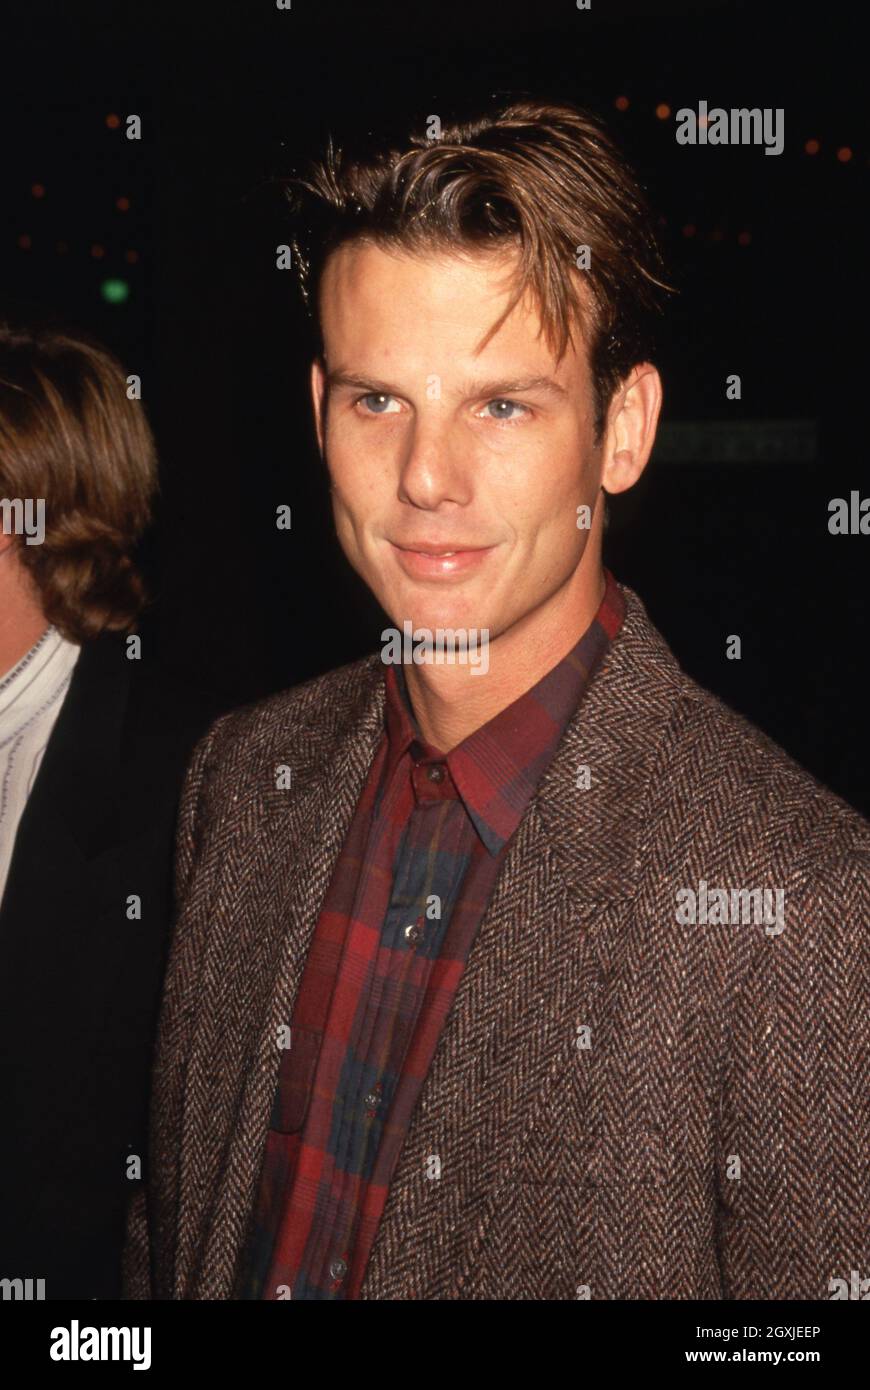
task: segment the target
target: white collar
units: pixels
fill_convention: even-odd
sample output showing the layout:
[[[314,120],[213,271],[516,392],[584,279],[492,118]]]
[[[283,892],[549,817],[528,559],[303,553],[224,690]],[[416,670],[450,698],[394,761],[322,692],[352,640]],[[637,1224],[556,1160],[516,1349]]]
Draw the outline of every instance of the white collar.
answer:
[[[67,641],[53,625],[49,625],[44,633],[16,665],[0,681],[0,744],[19,731],[43,710],[49,708],[68,684],[72,671],[81,649],[77,644]]]

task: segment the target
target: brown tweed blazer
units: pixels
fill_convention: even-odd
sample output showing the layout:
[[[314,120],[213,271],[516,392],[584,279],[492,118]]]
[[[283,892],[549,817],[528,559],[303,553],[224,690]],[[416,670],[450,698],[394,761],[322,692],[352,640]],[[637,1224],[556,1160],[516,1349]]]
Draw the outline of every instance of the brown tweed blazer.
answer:
[[[506,855],[399,1159],[360,1295],[368,1299],[829,1299],[832,1279],[870,1276],[870,961],[868,955],[870,837],[866,823],[752,727],[684,675],[631,589],[626,624],[570,724]],[[383,671],[376,654],[220,719],[196,749],[183,797],[177,867],[179,914],[168,969],[155,1061],[149,1184],[132,1205],[124,1265],[128,1298],[230,1299],[255,1190],[279,1065],[278,1027],[288,1022],[319,909],[382,732]],[[783,889],[785,930],[771,935],[762,924],[680,924],[676,892],[712,887]],[[291,789],[276,789],[276,766],[292,768]],[[440,1158],[441,1178],[426,1176],[432,1155]]]

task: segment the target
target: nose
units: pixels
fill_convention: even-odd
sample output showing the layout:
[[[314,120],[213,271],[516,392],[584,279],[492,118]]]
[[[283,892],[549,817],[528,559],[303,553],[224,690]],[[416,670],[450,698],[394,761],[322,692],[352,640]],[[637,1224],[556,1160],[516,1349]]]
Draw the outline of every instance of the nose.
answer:
[[[423,420],[419,415],[403,441],[398,486],[400,499],[423,509],[434,509],[446,501],[466,506],[473,496],[473,461],[466,445],[464,450],[457,440],[455,430],[440,405],[433,403],[437,408]]]

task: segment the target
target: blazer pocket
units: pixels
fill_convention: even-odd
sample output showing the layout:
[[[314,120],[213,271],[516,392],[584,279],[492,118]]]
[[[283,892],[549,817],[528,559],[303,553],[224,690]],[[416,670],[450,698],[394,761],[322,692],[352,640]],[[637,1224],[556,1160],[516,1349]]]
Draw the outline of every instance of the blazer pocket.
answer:
[[[291,1025],[291,1046],[282,1051],[279,1074],[269,1127],[275,1131],[287,1134],[300,1132],[304,1125],[312,1092],[322,1036],[320,1031]]]

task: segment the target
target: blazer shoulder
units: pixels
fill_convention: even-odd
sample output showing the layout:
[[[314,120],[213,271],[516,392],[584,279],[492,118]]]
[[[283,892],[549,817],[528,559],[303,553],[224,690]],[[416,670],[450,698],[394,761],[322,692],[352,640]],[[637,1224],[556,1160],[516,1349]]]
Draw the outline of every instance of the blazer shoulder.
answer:
[[[684,674],[662,753],[673,779],[674,796],[684,815],[684,829],[723,849],[736,865],[740,860],[779,866],[780,870],[822,877],[834,893],[846,880],[870,882],[870,826],[863,816],[801,765],[762,730]]]
[[[627,637],[634,652],[626,686],[648,711],[650,730],[658,726],[658,745],[652,777],[652,799],[667,802],[682,839],[689,835],[727,847],[751,847],[751,858],[791,856],[821,862],[866,858],[870,850],[870,825],[861,814],[817,779],[762,730],[686,674],[649,619],[638,597],[628,590]]]
[[[378,654],[373,654],[223,714],[213,722],[197,749],[200,758],[209,766],[227,763],[256,763],[261,756],[268,756],[305,732],[311,740],[318,736],[332,738],[351,728],[370,699],[383,668]]]

